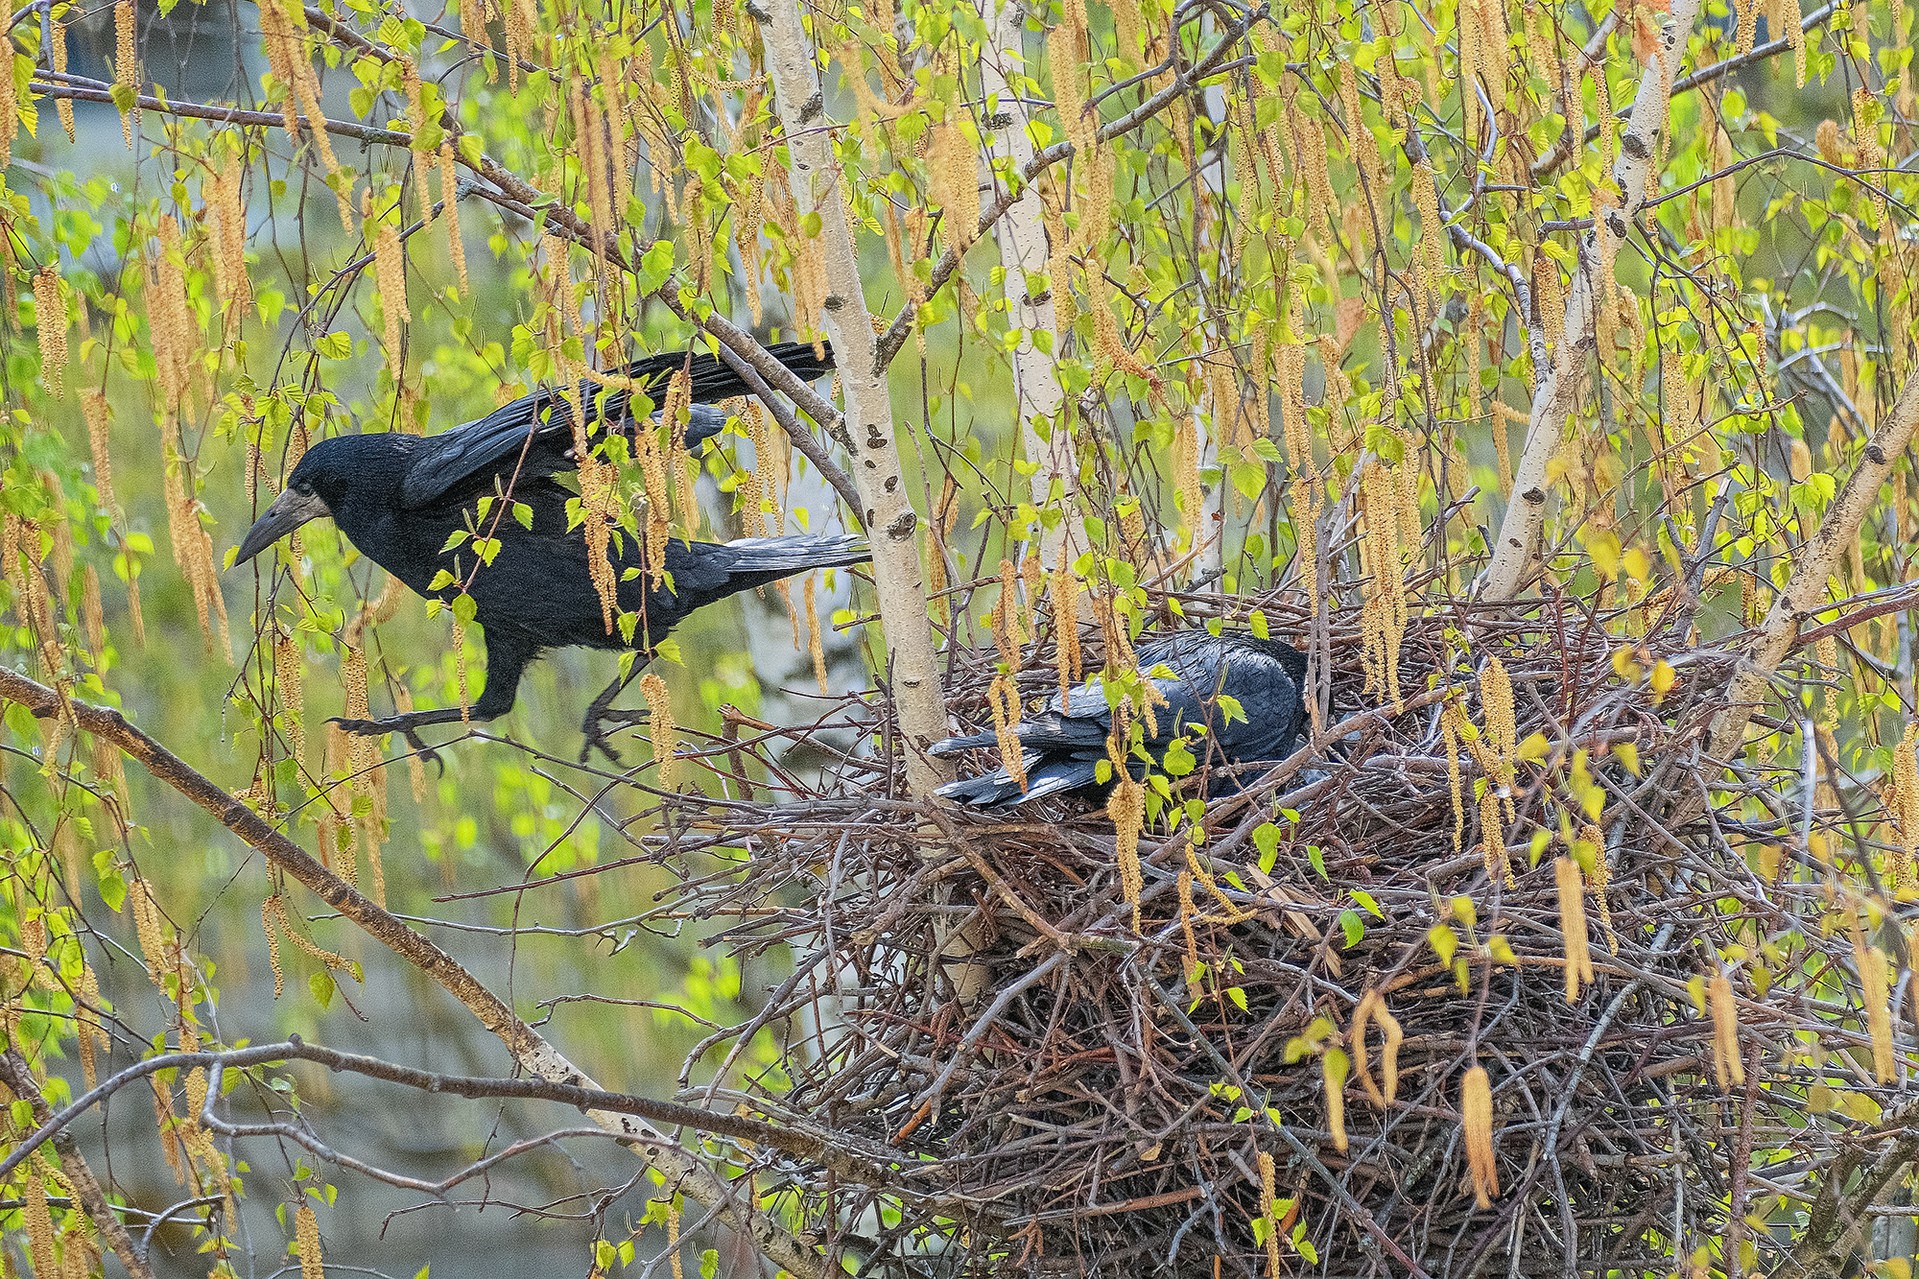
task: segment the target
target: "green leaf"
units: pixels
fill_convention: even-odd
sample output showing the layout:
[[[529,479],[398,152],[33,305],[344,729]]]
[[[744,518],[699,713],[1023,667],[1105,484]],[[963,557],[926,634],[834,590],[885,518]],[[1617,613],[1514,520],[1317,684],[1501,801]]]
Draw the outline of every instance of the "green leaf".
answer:
[[[337,331],[326,334],[315,341],[314,349],[317,354],[326,359],[345,359],[352,353],[352,341],[349,334]]]
[[[1277,849],[1283,834],[1279,827],[1269,821],[1262,824],[1253,831],[1252,838],[1258,853],[1258,866],[1262,873],[1270,875],[1276,862]]]
[[[1365,926],[1357,912],[1347,907],[1339,913],[1338,920],[1344,935],[1346,948],[1350,949],[1365,937]]]
[[[309,990],[322,1009],[328,1008],[334,996],[336,989],[334,980],[329,972],[323,968],[311,974],[308,979]]]

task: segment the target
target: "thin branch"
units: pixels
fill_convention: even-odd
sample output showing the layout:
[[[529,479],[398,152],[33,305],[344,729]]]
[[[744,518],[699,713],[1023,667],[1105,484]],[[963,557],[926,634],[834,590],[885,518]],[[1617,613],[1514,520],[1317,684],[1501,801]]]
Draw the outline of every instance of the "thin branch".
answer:
[[[595,1088],[593,1081],[449,954],[346,883],[247,806],[127,720],[119,711],[76,700],[11,670],[0,667],[0,697],[20,704],[38,719],[58,717],[120,748],[156,778],[198,805],[275,866],[308,888],[375,940],[424,973],[454,997],[505,1045],[521,1068],[539,1078]],[[818,1254],[753,1204],[744,1200],[694,1156],[643,1128],[633,1117],[598,1111],[588,1113],[594,1122],[648,1157],[668,1178],[734,1228],[749,1235],[772,1260],[806,1279],[822,1276]]]
[[[99,1230],[132,1279],[154,1279],[143,1250],[136,1247],[122,1220],[114,1211],[100,1185],[80,1151],[72,1133],[63,1127],[50,1134],[63,1176],[88,1217]],[[0,1080],[13,1095],[28,1102],[36,1124],[44,1124],[52,1112],[25,1057],[10,1043],[0,1053]]]

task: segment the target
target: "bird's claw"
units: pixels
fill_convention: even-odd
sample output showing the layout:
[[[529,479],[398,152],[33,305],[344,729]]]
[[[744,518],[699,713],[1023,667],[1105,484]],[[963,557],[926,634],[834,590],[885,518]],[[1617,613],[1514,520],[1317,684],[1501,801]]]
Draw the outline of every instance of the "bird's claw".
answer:
[[[599,709],[589,714],[580,726],[585,738],[579,756],[579,763],[586,764],[595,750],[600,751],[613,766],[620,766],[623,762],[610,744],[604,725],[611,724],[621,726],[642,724],[650,717],[646,709],[627,710]]]
[[[434,764],[439,776],[444,776],[445,770],[444,760],[436,749],[424,742],[406,716],[398,716],[388,719],[353,719],[333,716],[328,722],[339,727],[345,732],[360,736],[378,736],[396,732],[400,734],[420,760]]]

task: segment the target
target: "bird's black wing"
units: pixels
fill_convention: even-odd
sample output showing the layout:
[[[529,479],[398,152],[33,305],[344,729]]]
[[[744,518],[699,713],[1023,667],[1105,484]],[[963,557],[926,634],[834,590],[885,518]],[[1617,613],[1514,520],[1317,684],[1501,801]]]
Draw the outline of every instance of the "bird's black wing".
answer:
[[[1286,645],[1242,636],[1186,632],[1144,643],[1137,653],[1138,667],[1160,694],[1147,721],[1146,750],[1159,760],[1175,738],[1184,738],[1200,760],[1211,754],[1215,765],[1279,760],[1291,751],[1305,714],[1299,686],[1304,671],[1304,656]],[[938,794],[957,802],[984,808],[1012,807],[1046,795],[1095,784],[1113,723],[1104,690],[1097,679],[1053,698],[1046,709],[1022,720],[1015,731],[1023,750],[1027,784],[1024,791],[1005,768],[940,786]],[[938,755],[997,744],[994,733],[983,733],[936,743],[931,752]]]
[[[557,388],[545,387],[478,419],[426,440],[416,452],[401,489],[401,505],[415,509],[496,474],[531,478],[574,469],[572,404]],[[657,404],[663,401],[673,374],[690,367],[692,401],[696,406],[688,426],[687,445],[696,447],[724,426],[724,415],[696,407],[748,393],[749,388],[726,362],[714,354],[677,352],[643,358],[628,365],[621,373]],[[586,382],[578,390],[588,416],[610,431],[630,430],[629,391]],[[831,347],[817,354],[810,343],[784,343],[768,347],[769,354],[800,377],[809,380],[834,369]]]

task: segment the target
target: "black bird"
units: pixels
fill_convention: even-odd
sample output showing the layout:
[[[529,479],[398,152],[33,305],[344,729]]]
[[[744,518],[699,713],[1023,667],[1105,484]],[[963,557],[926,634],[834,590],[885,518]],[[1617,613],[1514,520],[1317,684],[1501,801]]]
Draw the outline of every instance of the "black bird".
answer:
[[[1152,640],[1136,650],[1138,670],[1158,689],[1166,704],[1155,706],[1144,746],[1157,763],[1175,739],[1185,739],[1199,764],[1225,765],[1278,762],[1293,751],[1306,717],[1302,696],[1307,660],[1305,654],[1283,642],[1233,632],[1216,637],[1204,631],[1188,631]],[[1015,730],[1023,749],[1026,789],[1003,767],[983,775],[958,780],[938,788],[940,796],[975,808],[1006,809],[1043,797],[1096,785],[1100,761],[1106,760],[1113,715],[1098,679],[1051,700],[1047,709],[1022,720]],[[935,742],[930,752],[938,756],[997,744],[994,732]],[[1136,758],[1128,761],[1133,777],[1143,776],[1145,764]],[[1229,779],[1215,779],[1215,792],[1236,788]],[[1221,697],[1238,701],[1238,711],[1219,706]]]
[[[552,477],[576,467],[569,405],[548,389],[434,437],[378,432],[329,438],[309,448],[289,477],[285,489],[242,539],[234,561],[242,564],[307,521],[329,515],[358,549],[423,597],[452,601],[464,591],[472,596],[488,650],[485,687],[466,717],[480,722],[510,711],[525,667],[547,650],[571,646],[640,651],[641,658],[592,702],[582,726],[588,745],[608,751],[601,726],[608,718],[635,723],[640,712],[609,712],[611,701],[646,663],[658,641],[689,613],[729,595],[812,569],[861,563],[869,554],[857,537],[825,535],[744,539],[724,544],[670,540],[661,567],[646,563],[643,539],[617,535],[609,547],[620,607],[641,617],[630,643],[606,626],[584,535],[568,528],[567,502],[576,495]],[[713,355],[678,353],[641,359],[624,371],[663,401],[667,380],[690,361],[695,409],[686,437],[690,448],[720,430],[725,416],[703,405],[748,391],[733,371]],[[372,720],[335,720],[349,732],[366,735],[400,732],[418,749],[417,727],[462,721],[461,709],[445,707]],[[626,394],[588,386],[582,393],[605,430],[631,432]],[[786,367],[809,379],[832,368],[830,350],[822,359],[805,343],[769,348]],[[454,535],[477,528],[500,543],[491,563],[480,567],[470,546],[447,549]],[[478,499],[495,494],[531,509],[529,526],[497,507],[483,524],[474,518]],[[655,587],[654,567],[665,568]]]

